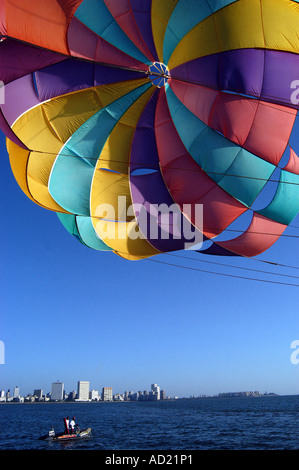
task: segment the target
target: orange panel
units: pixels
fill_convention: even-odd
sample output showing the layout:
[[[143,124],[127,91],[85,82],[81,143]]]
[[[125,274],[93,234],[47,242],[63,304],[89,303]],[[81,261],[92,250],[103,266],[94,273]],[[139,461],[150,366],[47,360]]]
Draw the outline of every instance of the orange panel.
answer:
[[[66,39],[66,34],[69,23],[75,12],[82,0],[22,0],[22,2],[15,0],[3,0],[5,9],[6,27],[7,35],[14,38],[48,49],[65,54],[69,54]]]

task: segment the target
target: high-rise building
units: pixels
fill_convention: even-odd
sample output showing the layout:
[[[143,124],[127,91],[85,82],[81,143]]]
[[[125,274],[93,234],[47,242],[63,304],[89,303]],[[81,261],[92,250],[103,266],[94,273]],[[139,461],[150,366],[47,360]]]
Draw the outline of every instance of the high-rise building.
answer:
[[[89,398],[94,401],[96,400],[96,402],[99,398],[99,392],[96,390],[91,390],[89,393]]]
[[[160,387],[156,384],[152,384],[151,387],[151,393],[153,398],[157,400],[161,399],[160,398]]]
[[[77,399],[83,401],[88,401],[89,399],[89,381],[78,381],[77,392]]]
[[[73,391],[69,393],[68,396],[68,400],[75,400],[76,398],[76,393],[77,392]]]
[[[41,389],[34,389],[33,395],[38,399],[41,399],[43,395],[43,390]]]
[[[20,391],[18,386],[17,385],[14,389],[13,399],[14,398],[18,398],[20,395]]]
[[[63,400],[64,394],[64,383],[60,382],[57,381],[57,382],[52,383],[52,387],[51,400],[58,401],[59,401]]]
[[[103,401],[111,401],[113,400],[113,396],[112,389],[111,387],[103,387],[102,390],[102,397],[101,397]]]

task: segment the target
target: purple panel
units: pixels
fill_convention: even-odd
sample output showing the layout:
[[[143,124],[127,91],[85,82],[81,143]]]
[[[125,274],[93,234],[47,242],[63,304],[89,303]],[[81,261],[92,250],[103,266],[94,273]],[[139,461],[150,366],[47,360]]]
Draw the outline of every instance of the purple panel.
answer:
[[[214,54],[209,56],[202,57],[181,65],[175,68],[171,72],[171,76],[176,79],[185,80],[189,82],[223,90],[228,90],[246,94],[253,94],[259,96],[261,92],[264,69],[264,50],[245,49],[243,50],[237,50]]]
[[[137,220],[141,231],[150,243],[158,250],[162,252],[181,250],[186,248],[187,244],[191,243],[195,240],[201,242],[202,236],[183,215],[179,207],[175,205],[165,184],[159,168],[159,163],[157,149],[155,140],[154,123],[156,104],[159,91],[158,89],[150,100],[143,113],[136,128],[132,144],[130,168],[130,184],[132,199],[135,208]],[[136,175],[136,170],[143,171],[143,174]],[[153,172],[146,172],[146,170],[151,170],[154,168],[157,170]],[[174,209],[172,212],[167,209]]]
[[[92,63],[77,61],[72,59],[68,59],[63,62],[46,68],[37,72],[34,74],[37,92],[41,102],[51,98],[78,90],[91,87],[94,85],[94,67]]]
[[[255,49],[242,49],[238,50],[228,51],[200,58],[181,65],[173,69],[171,73],[172,78],[197,84],[206,85],[208,87],[254,96],[275,103],[296,107],[291,102],[290,84],[296,79],[299,68],[299,55],[286,52]]]
[[[292,92],[291,85],[293,81],[299,79],[299,55],[286,52],[267,50],[265,54],[265,62],[264,83],[262,91],[262,95],[267,99],[276,103],[286,104],[291,107],[297,108],[299,107],[291,103],[291,96]],[[297,84],[295,88],[299,88]]]
[[[29,109],[36,105],[40,103],[40,102],[35,92],[33,80],[31,74],[30,74],[7,84],[4,88],[4,97],[5,103],[1,107],[6,120],[11,126],[18,117]]]
[[[151,17],[151,6],[152,0],[131,0],[130,2],[131,6],[134,16],[136,24],[143,38],[143,39],[151,53],[154,57],[156,61],[160,61],[159,60],[154,43],[152,32]]]
[[[0,53],[0,62],[1,66],[0,71],[0,80],[5,83],[7,83],[13,80],[28,74],[39,69],[53,64],[62,61],[65,57],[60,54],[55,53],[9,39],[7,39],[1,42]]]
[[[241,256],[237,254],[227,250],[224,248],[214,243],[210,246],[211,247],[202,250],[198,250],[198,253],[221,256]]]
[[[95,65],[95,84],[97,86],[129,80],[142,79],[147,78],[143,72],[136,71],[132,70],[106,66],[100,65]]]
[[[60,63],[46,68],[35,73],[35,80],[36,86],[40,100],[43,101],[57,96],[92,87],[126,80],[130,80],[140,78],[144,78],[144,74],[139,72],[104,66],[80,60],[72,59],[68,59]]]
[[[159,92],[158,88],[152,96],[145,108],[140,119],[134,135],[131,153],[130,170],[131,174],[135,169],[148,169],[160,171],[158,153],[155,139],[154,126],[154,119]]]
[[[10,140],[18,145],[23,148],[28,150],[27,148],[18,138],[13,132],[9,126],[3,115],[3,114],[0,108],[0,129]]]

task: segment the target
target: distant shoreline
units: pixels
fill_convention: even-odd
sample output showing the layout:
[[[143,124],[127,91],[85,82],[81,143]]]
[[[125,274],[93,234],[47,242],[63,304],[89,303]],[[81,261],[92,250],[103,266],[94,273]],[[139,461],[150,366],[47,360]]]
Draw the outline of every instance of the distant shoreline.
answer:
[[[22,402],[14,401],[6,401],[0,402],[0,405],[28,405],[35,404],[39,405],[48,404],[58,405],[69,404],[101,404],[130,403],[158,403],[175,402],[183,400],[188,400],[192,401],[212,399],[218,400],[221,399],[231,400],[232,399],[253,399],[275,397],[294,397],[299,396],[299,394],[289,395],[269,394],[261,395],[249,396],[214,396],[192,397],[185,397],[175,398],[164,400],[141,401],[137,400],[127,400],[123,401],[119,400],[105,401],[101,400],[97,401],[96,400],[90,401],[51,401],[26,401]]]

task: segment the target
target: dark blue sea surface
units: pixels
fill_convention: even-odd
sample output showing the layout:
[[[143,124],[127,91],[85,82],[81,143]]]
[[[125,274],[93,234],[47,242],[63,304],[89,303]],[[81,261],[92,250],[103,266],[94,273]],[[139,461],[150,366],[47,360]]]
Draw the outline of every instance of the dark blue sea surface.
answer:
[[[299,396],[274,396],[272,397],[237,398],[178,399],[173,401],[113,403],[60,403],[0,404],[0,450],[156,450],[299,450]],[[53,426],[57,434],[63,430],[63,418],[67,416],[74,416],[81,429],[92,427],[92,437],[69,443],[50,442],[39,440],[40,436],[46,434]]]

